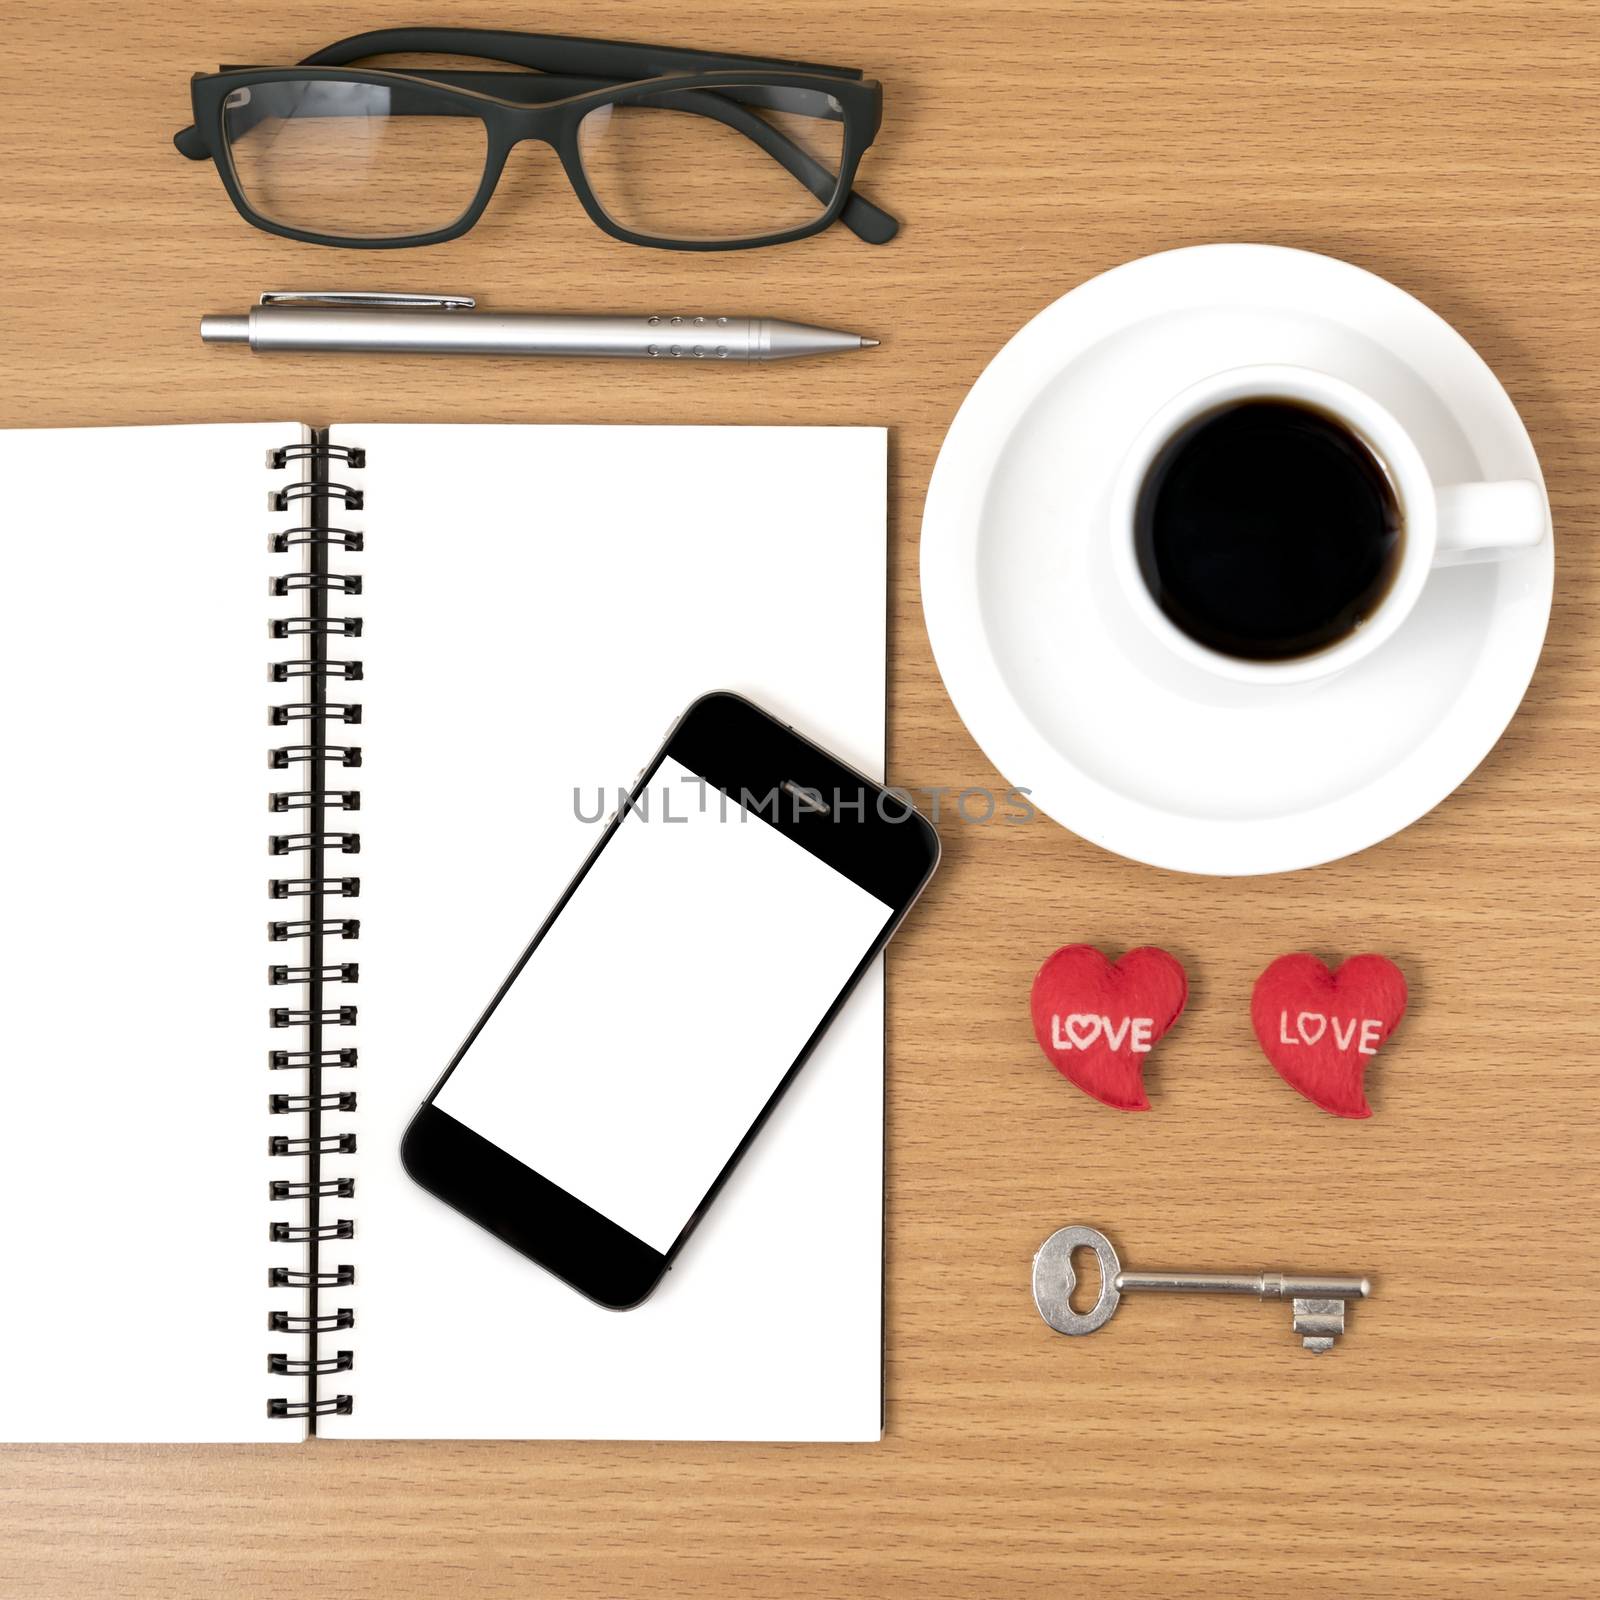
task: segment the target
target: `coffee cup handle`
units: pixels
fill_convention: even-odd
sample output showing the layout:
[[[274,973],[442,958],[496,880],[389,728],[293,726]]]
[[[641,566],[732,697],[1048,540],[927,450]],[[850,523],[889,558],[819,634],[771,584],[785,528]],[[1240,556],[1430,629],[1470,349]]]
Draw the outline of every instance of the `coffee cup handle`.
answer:
[[[1526,479],[1452,485],[1437,490],[1438,527],[1434,566],[1448,566],[1493,560],[1542,543],[1549,522],[1543,493],[1537,484]]]

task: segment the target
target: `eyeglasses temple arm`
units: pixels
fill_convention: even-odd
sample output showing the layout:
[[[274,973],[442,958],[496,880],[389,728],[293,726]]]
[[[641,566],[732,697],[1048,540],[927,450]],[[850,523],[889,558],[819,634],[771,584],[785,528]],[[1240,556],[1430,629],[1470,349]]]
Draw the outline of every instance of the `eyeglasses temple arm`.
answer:
[[[544,71],[631,80],[677,73],[739,69],[800,71],[850,80],[861,80],[861,70],[835,66],[624,42],[486,29],[404,27],[373,30],[340,40],[303,59],[300,65],[340,66],[368,56],[413,52],[468,56],[496,60]]]

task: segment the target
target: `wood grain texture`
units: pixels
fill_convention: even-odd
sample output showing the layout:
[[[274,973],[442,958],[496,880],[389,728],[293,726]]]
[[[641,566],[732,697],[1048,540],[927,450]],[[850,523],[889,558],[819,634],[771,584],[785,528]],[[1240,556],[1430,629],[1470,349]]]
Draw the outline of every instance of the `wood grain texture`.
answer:
[[[918,787],[998,783],[943,694],[921,621],[915,560],[921,504],[940,439],[965,390],[1015,327],[1082,278],[1146,251],[1210,240],[1269,240],[1342,255],[1409,288],[1461,328],[1503,377],[1540,448],[1557,517],[1559,588],[1549,645],[1525,707],[1491,757],[1435,815],[1353,860],[1294,876],[1217,883],[1115,860],[1054,826],[945,826],[946,868],[891,959],[887,1439],[875,1448],[477,1444],[259,1449],[16,1449],[0,1454],[0,1595],[23,1597],[745,1594],[1206,1596],[1308,1590],[1353,1596],[1587,1596],[1600,1586],[1596,1090],[1597,604],[1597,447],[1600,430],[1600,14],[1588,0],[1256,0],[783,5],[771,0],[526,5],[448,0],[403,18],[304,0],[212,7],[10,0],[0,82],[0,425],[247,419],[888,423],[893,429],[892,774]],[[546,158],[519,154],[489,215],[467,239],[423,253],[337,255],[246,229],[209,171],[173,153],[189,72],[227,60],[287,60],[356,29],[396,19],[532,27],[850,60],[886,82],[887,121],[862,183],[907,220],[896,244],[873,251],[841,231],[785,250],[698,258],[624,248],[591,228]],[[194,322],[269,287],[333,285],[474,291],[498,306],[761,311],[866,330],[886,340],[872,356],[768,370],[278,358],[200,348]],[[1136,1303],[1100,1338],[1068,1344],[1041,1325],[1027,1295],[1030,1252],[1067,1220],[1105,1225],[1133,1263],[1368,1271],[1379,1287],[1332,1358],[1299,1352],[1282,1308],[1200,1300]],[[1068,1090],[1033,1047],[1025,1002],[1032,969],[1059,942],[1164,943],[1190,968],[1192,1009],[1153,1061],[1153,1114],[1118,1117]],[[1248,987],[1274,954],[1389,952],[1413,982],[1413,1014],[1375,1072],[1373,1122],[1322,1118],[1283,1088],[1252,1045]],[[38,1285],[7,1284],[8,1315],[45,1315]],[[52,597],[72,649],[71,563]],[[70,1174],[70,1103],[55,1136]]]

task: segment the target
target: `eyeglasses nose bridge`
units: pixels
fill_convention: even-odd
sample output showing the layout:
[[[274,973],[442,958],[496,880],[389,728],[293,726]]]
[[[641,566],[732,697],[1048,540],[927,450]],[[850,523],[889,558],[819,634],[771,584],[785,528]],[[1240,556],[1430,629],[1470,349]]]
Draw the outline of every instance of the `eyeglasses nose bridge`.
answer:
[[[558,109],[550,105],[534,104],[509,108],[511,115],[497,124],[490,121],[490,161],[497,167],[502,166],[512,150],[521,144],[535,142],[547,144],[560,156],[562,119]]]
[[[536,105],[514,108],[512,117],[487,122],[488,143],[483,183],[480,191],[479,210],[485,209],[502,183],[508,159],[518,147],[531,143],[545,144],[553,153],[561,172],[572,182],[572,162],[563,142],[564,124],[551,107]]]

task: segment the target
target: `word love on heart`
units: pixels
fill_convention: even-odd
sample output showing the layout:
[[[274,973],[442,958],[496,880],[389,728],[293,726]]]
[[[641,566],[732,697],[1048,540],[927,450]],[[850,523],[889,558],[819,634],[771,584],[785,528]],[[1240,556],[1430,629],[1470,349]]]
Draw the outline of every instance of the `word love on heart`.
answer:
[[[1139,1054],[1148,1053],[1153,1043],[1153,1018],[1123,1016],[1119,1023],[1105,1015],[1074,1014],[1063,1017],[1057,1013],[1052,1016],[1052,1047],[1057,1050],[1088,1050],[1102,1034],[1111,1052],[1117,1052],[1126,1040],[1131,1050]]]
[[[1285,1081],[1324,1111],[1352,1119],[1372,1116],[1364,1091],[1365,1067],[1402,1019],[1408,1002],[1404,975],[1388,958],[1373,954],[1351,957],[1334,972],[1314,956],[1294,953],[1277,959],[1257,979],[1251,1002],[1252,1023],[1267,1058]]]
[[[1093,946],[1079,944],[1060,948],[1041,966],[1032,986],[1031,1011],[1036,1040],[1054,1067],[1073,1084],[1105,1105],[1124,1110],[1149,1110],[1142,1077],[1144,1059],[1181,1013],[1188,997],[1184,968],[1166,952],[1150,946],[1130,951],[1114,964]]]
[[[1301,1044],[1315,1046],[1331,1026],[1335,1046],[1341,1050],[1348,1050],[1355,1040],[1358,1027],[1360,1031],[1359,1054],[1374,1056],[1382,1037],[1381,1019],[1351,1017],[1346,1019],[1313,1012],[1299,1012],[1295,1022],[1296,1037],[1292,1037],[1289,1030],[1289,1013],[1286,1008],[1281,1014],[1279,1025],[1279,1043],[1290,1046]]]

